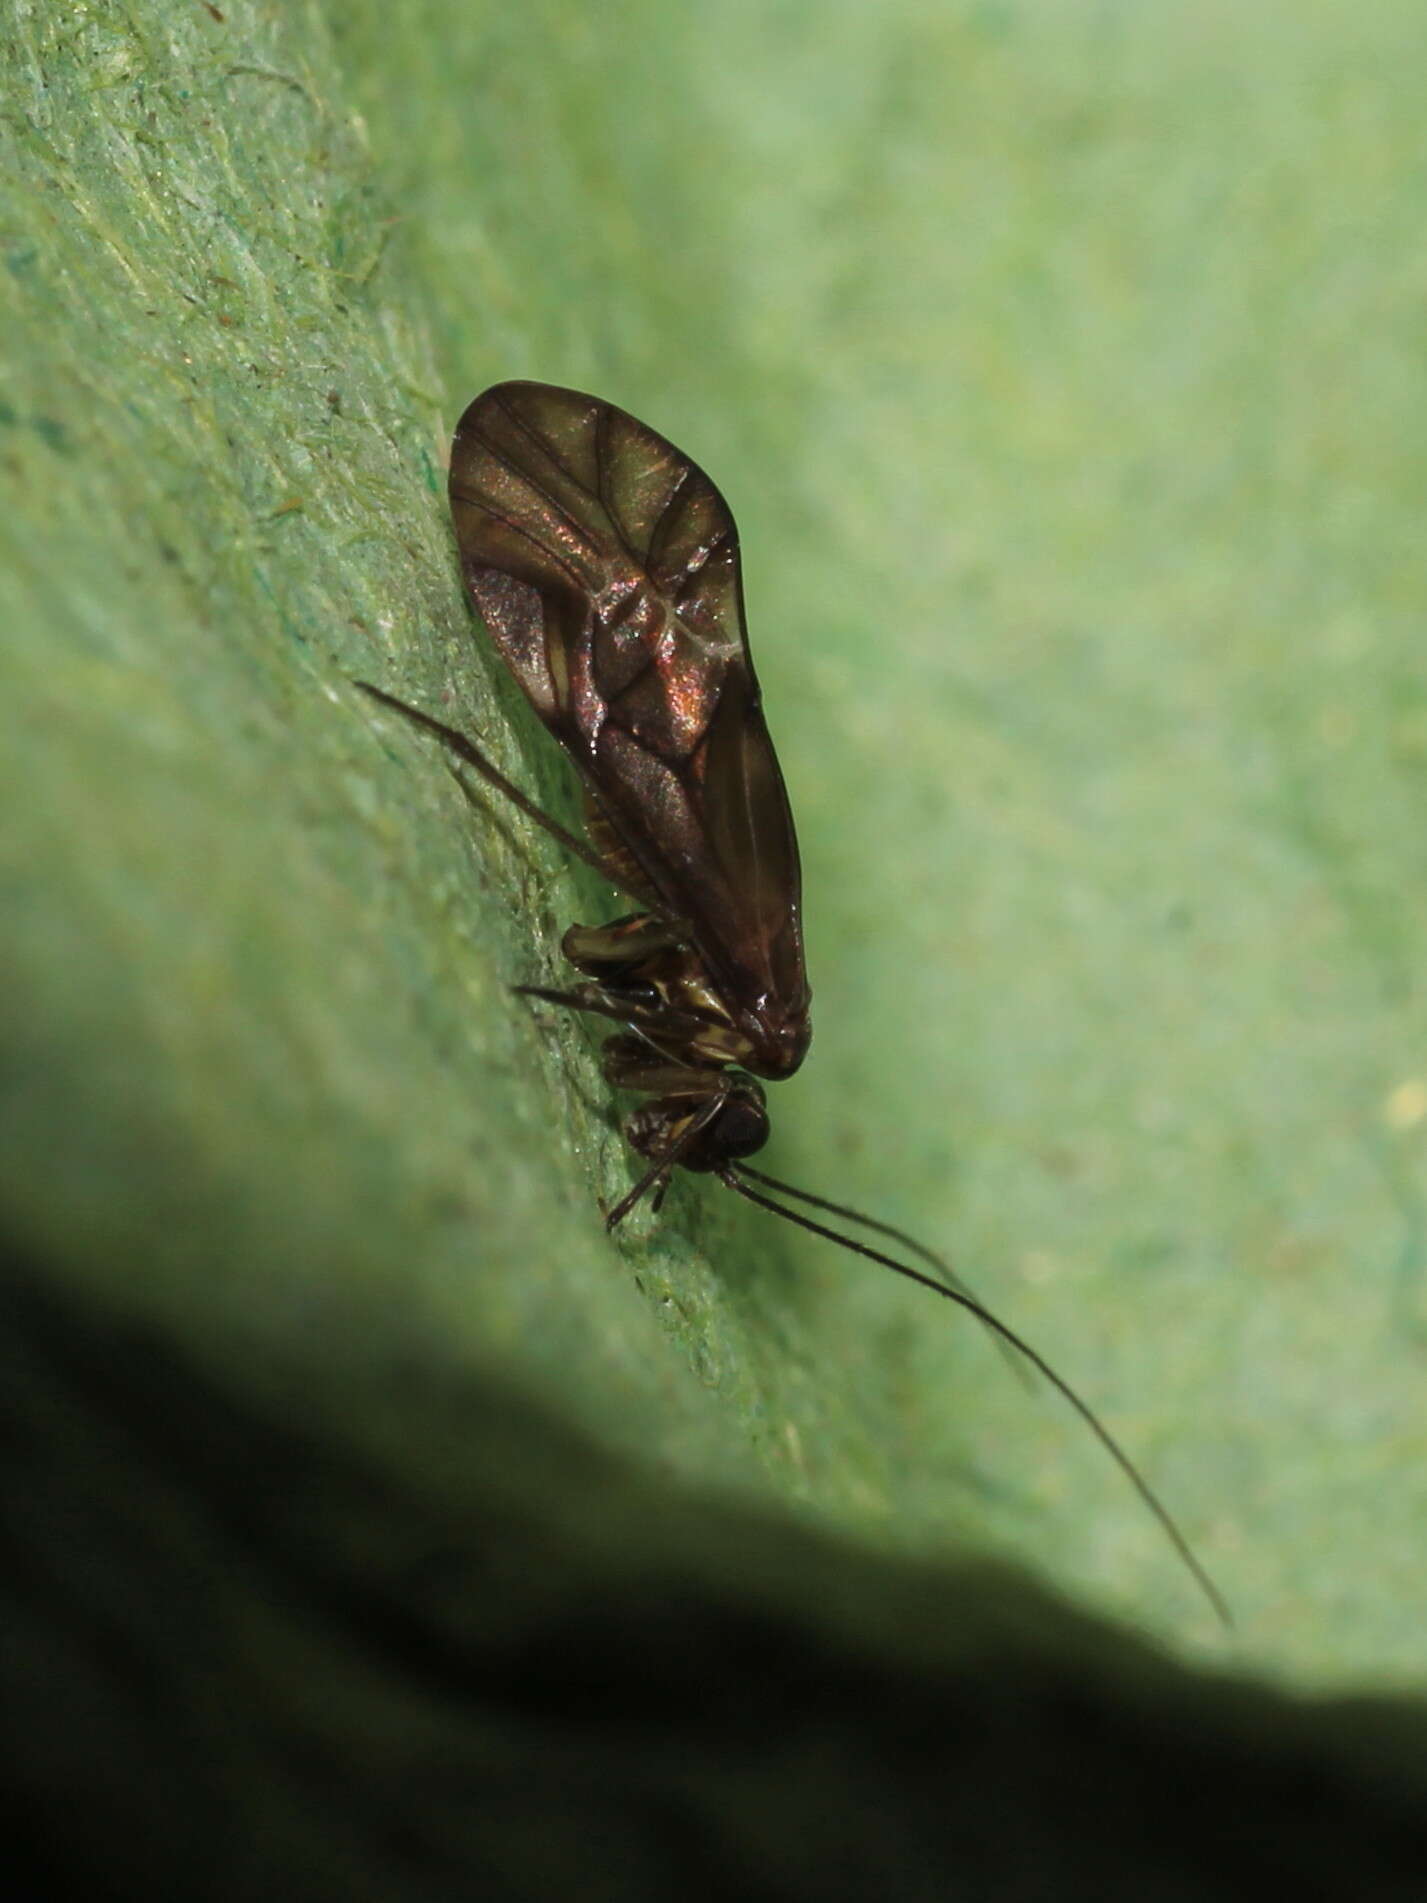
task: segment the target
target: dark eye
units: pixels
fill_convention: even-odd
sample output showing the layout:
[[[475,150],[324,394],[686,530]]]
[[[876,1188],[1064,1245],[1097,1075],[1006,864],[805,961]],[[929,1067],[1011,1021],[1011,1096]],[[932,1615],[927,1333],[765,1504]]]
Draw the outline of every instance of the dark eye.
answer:
[[[752,1098],[734,1097],[719,1115],[716,1127],[716,1140],[719,1151],[729,1160],[753,1154],[763,1147],[769,1134],[769,1123],[766,1110]]]

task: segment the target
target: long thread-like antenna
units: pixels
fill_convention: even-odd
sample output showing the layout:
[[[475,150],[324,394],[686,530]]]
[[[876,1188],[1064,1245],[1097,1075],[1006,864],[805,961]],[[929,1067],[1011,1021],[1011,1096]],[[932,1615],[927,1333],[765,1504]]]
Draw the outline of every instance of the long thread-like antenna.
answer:
[[[1161,1528],[1224,1627],[1232,1631],[1234,1622],[1227,1604],[1168,1511],[1130,1459],[1090,1407],[1034,1348],[978,1301],[889,1256],[777,1202],[749,1185],[730,1163],[718,1172],[724,1184],[747,1200],[816,1235],[867,1258],[961,1306],[981,1320],[1043,1376],[1081,1417],[1125,1476]]]
[[[978,1306],[984,1306],[975,1292],[944,1258],[901,1229],[850,1207],[813,1194],[772,1176],[745,1163],[739,1163],[739,1174],[784,1195],[889,1237],[929,1264],[949,1291],[966,1296]],[[1028,1364],[999,1333],[988,1327],[987,1334],[1021,1386],[1028,1392],[1034,1389]]]

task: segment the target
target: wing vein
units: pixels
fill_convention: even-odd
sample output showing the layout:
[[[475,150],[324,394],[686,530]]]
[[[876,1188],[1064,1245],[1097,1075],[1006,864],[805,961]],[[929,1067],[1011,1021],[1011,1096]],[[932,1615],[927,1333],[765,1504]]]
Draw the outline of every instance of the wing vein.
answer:
[[[610,466],[606,437],[610,414],[608,408],[602,408],[597,417],[594,446],[597,488],[596,502],[602,509],[620,547],[630,562],[637,568],[644,568],[644,563],[636,553],[608,491],[607,478]]]
[[[692,472],[692,465],[685,463],[680,470],[650,534],[647,560],[652,565],[657,559],[657,552],[670,512],[679,498]]]
[[[525,483],[541,498],[551,511],[563,521],[571,531],[588,542],[590,538],[588,527],[571,514],[528,468],[515,461],[508,455],[477,426],[471,433],[486,451],[512,474]],[[601,500],[571,476],[570,480],[591,500],[598,504]],[[566,474],[556,458],[551,459]]]
[[[544,454],[571,483],[592,501],[599,502],[600,498],[558,455],[550,440],[541,433],[502,398],[496,404],[514,427],[536,448]],[[522,474],[506,457],[500,457],[511,468]],[[487,443],[494,453],[500,454],[491,444]]]
[[[451,493],[456,499],[486,515],[529,543],[564,573],[580,592],[588,592],[585,580],[560,551],[548,545],[521,523],[513,519],[480,498],[463,491],[459,492],[453,488]]]

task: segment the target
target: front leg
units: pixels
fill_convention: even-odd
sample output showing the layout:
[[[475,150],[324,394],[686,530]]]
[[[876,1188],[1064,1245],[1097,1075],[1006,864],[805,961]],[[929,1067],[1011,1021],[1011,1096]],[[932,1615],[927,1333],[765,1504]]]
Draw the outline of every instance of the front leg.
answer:
[[[562,1007],[605,1017],[644,1033],[648,1045],[659,1051],[679,1052],[706,1028],[702,1020],[669,1007],[650,986],[619,993],[590,982],[564,990],[533,985],[516,985],[511,988],[516,994],[530,996]]]
[[[533,997],[541,1001],[577,1011],[600,1015],[625,1023],[629,1023],[630,1011],[626,1003],[615,1005],[600,986],[590,983],[563,990],[535,985],[517,984],[510,988],[515,994]]]
[[[638,1154],[652,1159],[648,1169],[606,1217],[606,1228],[612,1231],[651,1189],[656,1191],[656,1207],[661,1200],[674,1167],[682,1162],[698,1169],[710,1167],[697,1159],[699,1148],[722,1115],[729,1093],[726,1083],[715,1077],[713,1090],[702,1102],[682,1098],[647,1104],[632,1113],[625,1126],[626,1136]]]

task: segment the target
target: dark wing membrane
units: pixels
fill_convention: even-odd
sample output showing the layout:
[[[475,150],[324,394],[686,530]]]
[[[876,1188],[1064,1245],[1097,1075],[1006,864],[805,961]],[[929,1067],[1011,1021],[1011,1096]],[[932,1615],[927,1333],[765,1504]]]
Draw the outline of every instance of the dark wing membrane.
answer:
[[[737,532],[727,505],[701,469],[629,414],[588,395],[533,383],[506,383],[479,396],[462,417],[452,448],[450,494],[466,582],[497,646],[546,726],[574,758],[603,813],[670,916],[684,921],[726,1003],[766,1031],[763,1055],[774,1070],[794,1068],[805,1047],[808,994],[801,943],[799,859],[786,793],[764,719],[744,631]]]

